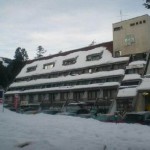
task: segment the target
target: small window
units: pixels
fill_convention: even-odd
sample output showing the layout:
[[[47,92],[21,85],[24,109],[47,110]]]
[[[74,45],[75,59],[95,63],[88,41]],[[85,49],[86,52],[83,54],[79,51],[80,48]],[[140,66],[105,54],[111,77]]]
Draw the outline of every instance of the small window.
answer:
[[[142,21],[138,22],[141,24],[142,24]]]
[[[122,26],[118,27],[116,27],[115,26],[114,31],[118,31],[122,29]]]
[[[86,56],[86,61],[93,61],[101,59],[102,57],[103,52],[99,53],[97,53]]]
[[[136,22],[136,25],[138,25],[138,22]]]
[[[74,58],[63,60],[63,64],[62,65],[66,66],[67,65],[71,65],[76,63],[77,58],[78,57]]]
[[[120,57],[121,55],[121,51],[115,51],[115,57]]]
[[[43,69],[50,69],[54,67],[55,65],[55,63],[47,63],[49,64],[45,64],[43,65]]]
[[[35,71],[37,66],[31,66],[33,67],[28,67],[26,72],[30,72]]]
[[[146,20],[143,20],[143,23],[146,23]]]
[[[89,73],[92,73],[92,69],[89,69]]]
[[[135,23],[131,23],[130,26],[135,26]]]

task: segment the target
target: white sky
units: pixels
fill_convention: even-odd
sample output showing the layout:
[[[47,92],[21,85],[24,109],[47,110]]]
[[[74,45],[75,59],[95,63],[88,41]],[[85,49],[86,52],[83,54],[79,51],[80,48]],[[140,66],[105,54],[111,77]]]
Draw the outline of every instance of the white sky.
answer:
[[[142,5],[144,2],[144,0],[138,0],[134,1],[128,0],[115,0],[111,1],[97,0],[31,0],[0,0],[0,56],[3,57],[13,58],[16,48],[19,47],[25,48],[27,50],[30,60],[36,56],[36,50],[39,45],[42,45],[48,52],[44,55],[54,54],[60,51],[65,51],[80,48],[89,45],[93,40],[97,43],[106,42],[112,40],[112,24],[121,20],[120,14],[120,10],[122,10],[122,18],[123,20],[142,15],[149,14],[149,10],[145,9]]]

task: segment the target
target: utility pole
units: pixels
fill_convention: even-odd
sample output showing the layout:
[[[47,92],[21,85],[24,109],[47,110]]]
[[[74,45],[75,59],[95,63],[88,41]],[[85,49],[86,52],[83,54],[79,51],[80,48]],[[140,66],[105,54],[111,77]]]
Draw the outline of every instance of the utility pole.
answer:
[[[122,18],[123,14],[122,16],[122,10],[120,10],[120,17],[122,22]]]

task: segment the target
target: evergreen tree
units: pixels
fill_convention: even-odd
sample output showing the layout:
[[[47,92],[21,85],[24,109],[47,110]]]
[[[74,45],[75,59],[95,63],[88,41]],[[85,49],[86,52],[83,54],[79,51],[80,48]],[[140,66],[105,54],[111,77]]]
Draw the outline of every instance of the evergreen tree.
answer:
[[[28,60],[28,55],[25,49],[24,48],[22,49],[19,47],[18,47],[15,52],[15,56],[14,57],[15,59],[11,61],[10,62],[8,66],[4,66],[2,62],[0,60],[0,86],[5,90],[7,90],[8,86],[13,82],[15,78],[24,66],[26,63],[27,58]]]
[[[9,80],[8,75],[7,68],[4,66],[3,65],[1,61],[0,64],[0,86],[4,89],[6,89],[7,86],[9,81],[7,80]]]
[[[43,57],[43,55],[46,51],[42,46],[38,46],[37,51],[37,57],[35,58],[39,58]]]
[[[19,47],[18,47],[15,52],[15,54],[14,58],[19,61],[26,61],[28,59],[28,55],[26,50],[23,48],[22,49]]]
[[[21,48],[22,57],[23,55],[23,60],[25,61],[29,59],[28,56],[27,51],[23,48],[22,50]]]
[[[15,54],[14,58],[19,61],[23,61],[23,57],[21,52],[21,48],[19,47],[18,47],[15,52]]]
[[[144,6],[148,9],[150,9],[150,0],[146,0],[146,3],[145,1]]]

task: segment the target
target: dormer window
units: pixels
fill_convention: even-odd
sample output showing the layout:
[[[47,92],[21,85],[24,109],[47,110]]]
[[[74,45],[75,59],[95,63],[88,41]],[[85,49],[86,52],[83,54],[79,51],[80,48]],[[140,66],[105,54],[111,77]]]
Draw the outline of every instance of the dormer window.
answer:
[[[86,61],[93,61],[101,59],[102,57],[103,52],[99,53],[97,53],[86,56]]]
[[[63,64],[62,65],[66,66],[67,65],[71,65],[76,63],[77,57],[74,58],[63,60]]]
[[[55,65],[55,63],[53,62],[51,63],[45,64],[43,65],[43,69],[50,69],[54,67]]]
[[[30,72],[35,71],[37,66],[31,66],[33,67],[28,67],[26,72]]]

